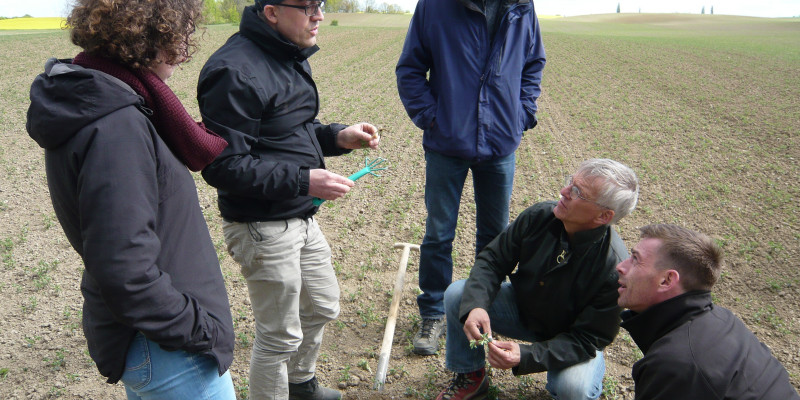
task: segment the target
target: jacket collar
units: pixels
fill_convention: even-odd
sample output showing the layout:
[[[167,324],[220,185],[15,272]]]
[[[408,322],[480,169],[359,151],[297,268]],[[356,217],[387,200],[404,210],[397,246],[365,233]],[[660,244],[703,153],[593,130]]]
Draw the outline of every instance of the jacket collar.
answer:
[[[574,257],[580,258],[595,246],[600,243],[611,235],[611,226],[605,225],[583,231],[577,232],[570,238],[565,229],[563,222],[556,217],[552,210],[556,207],[556,202],[551,202],[550,211],[551,209],[549,227],[554,237],[557,237],[560,243],[560,249],[556,251],[562,254],[556,258],[557,263],[556,268],[569,264]],[[595,266],[600,267],[600,263]]]
[[[574,252],[579,253],[584,251],[594,244],[602,240],[611,228],[607,224],[593,229],[577,232],[575,232],[571,240],[571,246]],[[566,231],[564,231],[562,235],[566,235]]]
[[[552,214],[552,227],[561,242],[561,247],[573,255],[578,256],[584,254],[595,245],[605,239],[610,233],[611,227],[607,225],[600,226],[595,228],[583,231],[577,232],[570,238],[567,233],[562,222]]]
[[[242,35],[255,43],[266,52],[276,57],[289,58],[299,62],[305,61],[312,55],[320,49],[317,45],[303,49],[288,40],[272,28],[263,20],[258,15],[258,8],[252,5],[245,8],[243,12],[239,30]]]
[[[621,326],[627,330],[642,352],[646,354],[653,343],[677,327],[712,309],[713,305],[709,291],[691,291],[672,298],[652,306],[641,313],[637,313],[630,310],[621,313],[622,321]]]
[[[485,0],[459,0],[460,4],[467,8],[477,12],[484,13],[485,7]],[[531,0],[487,0],[490,1],[503,1],[506,7],[510,7],[517,4],[523,5],[531,3]]]

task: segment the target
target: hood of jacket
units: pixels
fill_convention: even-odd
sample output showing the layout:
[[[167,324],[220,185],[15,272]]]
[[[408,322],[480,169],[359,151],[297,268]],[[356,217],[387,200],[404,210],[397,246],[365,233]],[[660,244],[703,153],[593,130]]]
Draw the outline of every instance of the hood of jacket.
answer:
[[[144,101],[131,87],[111,75],[98,71],[71,64],[71,60],[59,60],[52,58],[46,61],[45,72],[35,78],[30,91],[30,104],[27,114],[26,128],[29,134],[42,148],[51,149],[58,147],[70,139],[84,126],[122,108],[134,105],[144,112],[150,112],[144,106]]]

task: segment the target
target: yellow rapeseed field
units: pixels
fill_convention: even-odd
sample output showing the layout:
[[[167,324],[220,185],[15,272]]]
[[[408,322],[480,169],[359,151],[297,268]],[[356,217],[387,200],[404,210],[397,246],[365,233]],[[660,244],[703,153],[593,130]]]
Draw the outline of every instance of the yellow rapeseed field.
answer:
[[[0,30],[44,30],[61,29],[65,22],[64,18],[58,17],[46,17],[40,18],[24,17],[22,18],[13,18],[0,20]]]

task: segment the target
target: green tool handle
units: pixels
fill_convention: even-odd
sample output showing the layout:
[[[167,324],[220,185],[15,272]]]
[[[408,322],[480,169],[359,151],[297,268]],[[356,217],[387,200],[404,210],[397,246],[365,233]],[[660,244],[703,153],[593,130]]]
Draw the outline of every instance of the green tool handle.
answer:
[[[371,172],[371,168],[369,167],[364,167],[364,168],[353,174],[347,178],[353,181],[354,181],[358,179]],[[314,197],[312,200],[312,204],[316,206],[318,206],[322,204],[325,200],[320,198]]]

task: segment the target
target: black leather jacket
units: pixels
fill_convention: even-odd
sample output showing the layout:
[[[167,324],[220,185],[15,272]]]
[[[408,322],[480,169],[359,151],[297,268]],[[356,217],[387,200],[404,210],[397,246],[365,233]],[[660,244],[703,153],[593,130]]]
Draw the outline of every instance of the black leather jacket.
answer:
[[[203,120],[207,127],[230,143],[216,160],[203,170],[202,175],[207,182],[218,189],[220,211],[226,220],[241,222],[280,220],[297,217],[308,218],[317,211],[308,194],[310,169],[325,168],[324,156],[340,155],[350,151],[336,147],[336,135],[345,125],[336,124],[324,125],[315,119],[319,110],[319,98],[307,58],[318,50],[317,46],[301,49],[284,38],[259,17],[253,5],[244,10],[239,31],[211,56],[200,73],[198,85],[198,101]]]
[[[460,318],[462,323],[473,308],[488,309],[504,280],[508,276],[517,296],[517,303],[523,322],[540,341],[521,345],[521,363],[511,371],[516,375],[562,369],[595,357],[597,350],[601,350],[612,342],[619,330],[618,279],[615,266],[627,256],[627,249],[621,239],[611,227],[603,226],[590,230],[576,233],[570,242],[563,225],[552,212],[556,202],[542,202],[529,207],[479,254],[466,284],[460,308]]]

